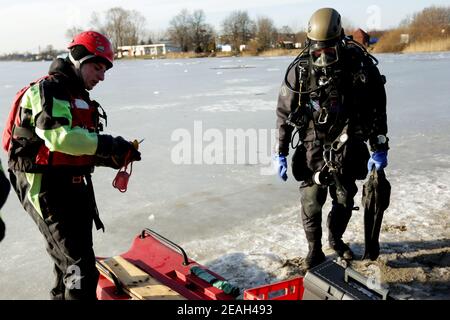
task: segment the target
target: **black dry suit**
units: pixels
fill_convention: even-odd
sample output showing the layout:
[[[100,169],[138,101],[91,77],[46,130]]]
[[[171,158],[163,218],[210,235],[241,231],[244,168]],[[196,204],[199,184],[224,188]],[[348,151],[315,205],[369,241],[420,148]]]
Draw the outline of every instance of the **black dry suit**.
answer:
[[[332,209],[328,216],[329,240],[331,246],[342,243],[341,239],[350,218],[354,204],[353,198],[357,191],[355,180],[364,179],[367,174],[367,162],[370,157],[366,142],[369,141],[372,151],[388,149],[387,143],[378,144],[378,136],[387,134],[385,79],[379,72],[374,61],[366,51],[352,42],[342,41],[339,52],[339,61],[326,68],[313,67],[307,50],[299,56],[289,69],[280,91],[277,109],[278,149],[279,154],[288,155],[290,144],[296,149],[292,159],[292,171],[295,178],[302,183],[300,188],[302,209],[302,220],[308,243],[317,249],[321,246],[321,235],[322,207],[326,200],[328,187],[333,200]]]
[[[47,243],[47,250],[53,260],[56,282],[50,297],[57,299],[96,299],[96,288],[99,274],[96,268],[92,237],[93,220],[101,227],[96,206],[90,176],[96,163],[96,152],[100,127],[98,115],[98,104],[90,100],[88,94],[70,63],[65,60],[56,59],[51,66],[48,77],[30,87],[21,100],[21,127],[31,131],[29,140],[25,135],[15,138],[10,155],[10,180],[22,204],[39,228]],[[24,162],[41,164],[33,167],[31,172],[24,167]]]

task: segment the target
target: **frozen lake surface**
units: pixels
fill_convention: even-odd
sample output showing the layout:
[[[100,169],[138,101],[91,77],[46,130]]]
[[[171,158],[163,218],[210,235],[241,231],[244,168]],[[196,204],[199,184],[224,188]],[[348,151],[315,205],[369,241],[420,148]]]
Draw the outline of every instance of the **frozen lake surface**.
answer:
[[[118,61],[107,77],[92,93],[92,97],[101,103],[108,115],[107,133],[133,139],[145,139],[141,146],[142,161],[135,164],[127,192],[123,194],[110,186],[116,171],[100,168],[93,176],[99,210],[106,227],[106,233],[94,232],[95,251],[98,256],[113,256],[128,250],[133,238],[144,228],[149,227],[184,247],[190,256],[242,288],[246,288],[283,279],[288,276],[283,264],[289,259],[307,255],[307,245],[300,221],[298,184],[291,175],[285,184],[275,176],[266,174],[270,152],[270,131],[275,125],[275,111],[278,91],[286,69],[293,57],[242,58]],[[417,242],[431,249],[439,246],[450,247],[449,211],[450,207],[450,76],[450,53],[435,54],[379,55],[380,71],[387,76],[388,111],[390,146],[387,174],[392,186],[391,206],[386,213],[381,238],[382,252],[407,252],[415,250]],[[46,299],[53,280],[52,265],[46,253],[42,237],[12,192],[2,211],[7,228],[7,236],[0,246],[0,299]],[[216,159],[224,159],[235,147],[226,144],[226,131],[239,129],[258,133],[261,143],[256,152],[256,163],[249,158],[229,164],[208,164],[202,156],[208,153],[207,133],[225,137],[224,141],[215,141],[223,146],[223,158],[215,154]],[[28,82],[43,75],[48,69],[49,63],[0,62],[0,122],[2,130],[14,93]],[[344,238],[358,254],[363,250],[363,211],[354,213]],[[180,132],[189,134],[193,145],[186,159],[192,159],[191,164],[174,164],[174,150],[180,141],[175,139]],[[439,297],[450,298],[450,288],[447,280],[447,295],[438,292]],[[324,227],[329,208],[327,203],[324,212]],[[6,167],[6,155],[1,153],[2,163]],[[448,265],[440,271],[449,275]],[[360,205],[361,192],[354,199]]]

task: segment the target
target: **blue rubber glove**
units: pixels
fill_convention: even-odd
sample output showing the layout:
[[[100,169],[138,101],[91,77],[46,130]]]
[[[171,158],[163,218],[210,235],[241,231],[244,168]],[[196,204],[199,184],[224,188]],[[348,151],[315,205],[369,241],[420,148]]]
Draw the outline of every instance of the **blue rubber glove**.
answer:
[[[377,171],[379,171],[383,169],[387,166],[387,151],[374,151],[372,155],[368,162],[367,166],[369,173],[372,169],[374,165],[375,166]]]
[[[274,155],[273,158],[273,163],[279,177],[284,181],[286,181],[288,177],[287,174],[287,160],[285,156],[283,155]]]

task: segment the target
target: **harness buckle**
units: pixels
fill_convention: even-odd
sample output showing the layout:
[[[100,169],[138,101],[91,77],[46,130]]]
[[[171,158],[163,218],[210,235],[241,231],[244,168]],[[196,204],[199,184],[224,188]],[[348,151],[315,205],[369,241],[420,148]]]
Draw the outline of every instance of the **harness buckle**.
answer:
[[[72,179],[72,183],[77,184],[79,184],[83,182],[83,177],[85,176],[73,176]]]
[[[323,107],[319,115],[317,122],[322,125],[327,123],[328,119],[328,112],[324,111]]]

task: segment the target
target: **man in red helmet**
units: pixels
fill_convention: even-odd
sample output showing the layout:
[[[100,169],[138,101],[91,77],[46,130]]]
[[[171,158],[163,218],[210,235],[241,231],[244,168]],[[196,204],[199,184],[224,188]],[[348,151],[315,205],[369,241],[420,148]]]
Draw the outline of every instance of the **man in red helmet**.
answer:
[[[92,239],[92,226],[94,221],[97,229],[104,228],[97,211],[91,178],[94,166],[122,167],[126,161],[140,161],[140,153],[134,148],[132,143],[120,137],[101,134],[104,111],[98,103],[90,99],[88,91],[105,79],[105,71],[112,67],[114,54],[110,41],[102,34],[92,31],[88,31],[78,34],[69,45],[70,52],[66,59],[59,58],[53,61],[47,76],[32,84],[22,97],[12,136],[9,157],[10,180],[23,206],[33,219],[47,242],[47,250],[53,260],[56,281],[51,293],[51,299],[96,299],[96,288],[99,274],[96,268]]]

